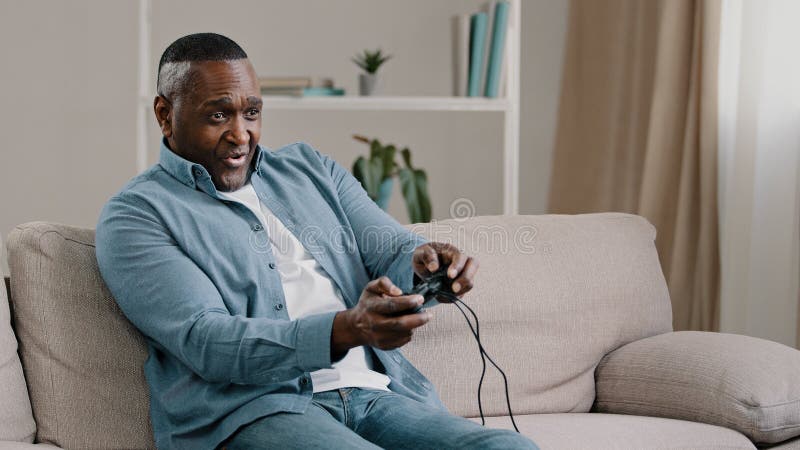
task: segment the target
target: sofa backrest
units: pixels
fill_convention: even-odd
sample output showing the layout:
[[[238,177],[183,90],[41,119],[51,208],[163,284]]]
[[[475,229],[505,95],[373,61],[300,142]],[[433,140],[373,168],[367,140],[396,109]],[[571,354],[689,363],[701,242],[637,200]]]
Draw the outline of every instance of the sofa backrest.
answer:
[[[4,279],[0,287],[0,400],[0,441],[33,442],[36,430],[22,368],[17,352],[18,344],[12,326],[4,274],[0,271],[0,279]],[[2,239],[0,239],[0,259],[5,260],[5,251],[3,246]]]
[[[411,227],[431,240],[451,242],[480,261],[474,289],[463,298],[475,311],[480,321],[480,336],[486,350],[508,376],[512,407],[515,413],[589,412],[594,399],[594,371],[600,360],[611,350],[638,339],[672,330],[671,306],[666,284],[654,244],[655,228],[642,217],[618,213],[497,217],[477,217],[465,220],[450,220]],[[443,400],[452,412],[469,417],[479,416],[476,394],[481,368],[478,349],[463,317],[453,305],[440,305],[433,309],[434,319],[418,331],[403,352],[437,387]],[[486,415],[505,415],[506,407],[502,378],[490,365],[484,385],[483,404]]]
[[[132,449],[155,448],[149,417],[149,395],[143,370],[147,354],[144,338],[125,318],[105,286],[96,264],[93,231],[61,225],[38,222],[17,226],[8,237],[9,263],[16,330],[36,424],[37,441],[51,443],[64,448],[121,448]]]
[[[480,317],[480,334],[486,349],[508,375],[514,413],[572,412],[589,411],[594,398],[594,368],[606,353],[629,342],[671,330],[671,312],[667,290],[654,245],[655,230],[645,219],[631,215],[610,213],[569,216],[476,217],[411,227],[432,240],[451,241],[481,261],[475,288],[464,298]],[[37,426],[37,439],[67,448],[154,448],[149,417],[149,394],[143,372],[146,350],[143,338],[123,316],[101,279],[95,260],[94,231],[40,222],[18,226],[9,237],[9,260],[17,335]],[[466,416],[478,416],[475,394],[481,367],[476,347],[463,318],[451,304],[434,307],[434,320],[418,331],[404,352],[434,383],[452,412]],[[505,414],[505,402],[499,376],[490,369],[483,395],[487,415]]]

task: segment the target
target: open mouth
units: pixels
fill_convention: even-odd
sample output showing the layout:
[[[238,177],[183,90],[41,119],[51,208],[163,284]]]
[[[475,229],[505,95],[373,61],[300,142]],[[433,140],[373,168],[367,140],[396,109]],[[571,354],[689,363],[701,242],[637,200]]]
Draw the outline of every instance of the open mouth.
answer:
[[[246,163],[247,153],[241,153],[243,154],[234,155],[221,159],[225,165],[232,169],[240,168]]]

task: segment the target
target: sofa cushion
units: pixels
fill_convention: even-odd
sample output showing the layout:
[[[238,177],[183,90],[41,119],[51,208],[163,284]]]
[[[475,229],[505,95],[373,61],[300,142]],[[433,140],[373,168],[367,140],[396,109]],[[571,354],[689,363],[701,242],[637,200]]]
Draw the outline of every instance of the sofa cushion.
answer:
[[[16,227],[8,238],[9,262],[16,328],[37,429],[37,440],[68,448],[115,448],[138,449],[155,447],[149,419],[149,396],[142,366],[148,353],[143,338],[122,314],[103,283],[96,264],[93,231],[43,223],[32,223]]]
[[[480,320],[480,333],[484,347],[509,377],[511,401],[514,412],[520,414],[589,411],[594,400],[594,369],[605,354],[634,340],[671,331],[671,307],[666,284],[654,244],[655,228],[640,216],[617,213],[602,214],[487,217],[444,221],[411,227],[430,239],[453,243],[480,262],[474,289],[463,298],[476,312]],[[446,405],[455,413],[465,416],[478,416],[476,390],[482,368],[476,345],[463,317],[452,305],[438,305],[431,310],[435,316],[430,323],[415,332],[415,337],[402,351],[437,387]],[[502,380],[490,366],[483,392],[484,411],[490,415],[506,414],[506,406]]]
[[[36,427],[31,410],[31,406],[20,360],[17,353],[18,345],[16,337],[11,326],[9,304],[6,294],[6,284],[4,280],[0,286],[0,400],[0,441],[12,441],[32,443],[35,437]],[[0,239],[0,258],[5,259],[5,251],[3,246],[2,239]]]
[[[9,272],[7,262],[7,256],[5,248],[3,243],[3,239],[0,234],[0,277],[9,277]]]
[[[655,336],[631,343],[609,354],[601,363],[597,370],[597,387],[596,410],[604,412],[648,415],[696,421],[728,427],[739,431],[757,443],[775,443],[800,436],[800,351],[778,343],[752,337],[730,334],[686,331]]]
[[[48,444],[35,444],[25,443],[6,441],[0,441],[0,450],[58,450],[61,448]]]
[[[735,431],[722,427],[686,421],[639,416],[592,413],[576,413],[574,414],[550,414],[515,416],[516,421],[522,433],[529,437],[543,450],[568,450],[581,449],[604,450],[662,450],[669,449],[716,450],[752,450],[756,448],[745,436]],[[489,417],[486,426],[497,428],[512,429],[508,417]]]
[[[25,443],[6,441],[0,441],[0,450],[60,450],[62,447],[58,447],[48,444],[41,443],[35,444]]]

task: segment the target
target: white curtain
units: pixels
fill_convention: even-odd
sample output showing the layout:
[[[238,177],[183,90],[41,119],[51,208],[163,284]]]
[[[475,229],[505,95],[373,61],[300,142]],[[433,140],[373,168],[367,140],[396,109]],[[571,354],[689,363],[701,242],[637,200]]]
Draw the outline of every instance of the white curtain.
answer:
[[[800,278],[800,0],[724,0],[722,14],[719,71],[719,199],[721,278],[720,329],[724,332],[740,333],[772,340],[800,348],[800,286],[798,282]]]

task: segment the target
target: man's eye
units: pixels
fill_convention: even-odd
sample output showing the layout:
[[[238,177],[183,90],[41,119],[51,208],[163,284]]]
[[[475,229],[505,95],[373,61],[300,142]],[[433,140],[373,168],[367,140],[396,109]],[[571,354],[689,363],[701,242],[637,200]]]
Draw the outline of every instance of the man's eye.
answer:
[[[253,108],[254,109],[251,109],[246,112],[247,116],[252,117],[257,117],[260,113],[261,112],[257,109]]]
[[[211,118],[215,120],[223,120],[225,117],[224,113],[218,112],[211,114]]]

